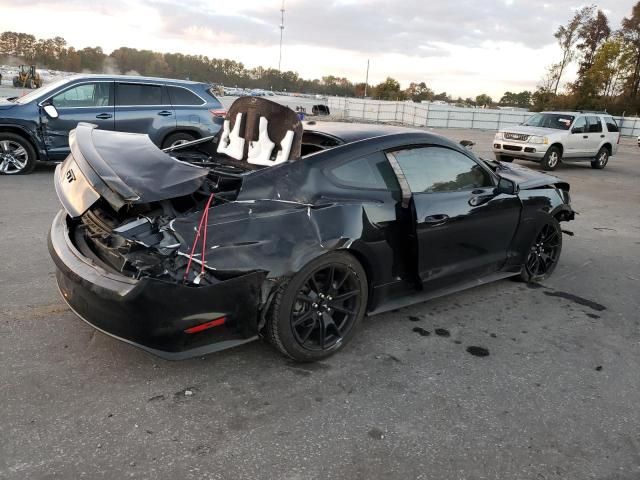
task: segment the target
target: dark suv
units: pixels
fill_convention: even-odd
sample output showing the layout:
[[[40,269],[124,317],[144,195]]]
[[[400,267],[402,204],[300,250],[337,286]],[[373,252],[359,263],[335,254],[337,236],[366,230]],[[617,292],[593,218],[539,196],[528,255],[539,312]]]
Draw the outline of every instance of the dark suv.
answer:
[[[69,153],[68,134],[80,121],[95,124],[101,129],[147,134],[157,146],[164,148],[196,139],[216,134],[223,124],[225,111],[208,84],[195,82],[134,76],[85,75],[69,77],[49,84],[24,96],[0,100],[0,174],[15,174],[28,173],[34,168],[36,160],[53,162],[62,161]]]

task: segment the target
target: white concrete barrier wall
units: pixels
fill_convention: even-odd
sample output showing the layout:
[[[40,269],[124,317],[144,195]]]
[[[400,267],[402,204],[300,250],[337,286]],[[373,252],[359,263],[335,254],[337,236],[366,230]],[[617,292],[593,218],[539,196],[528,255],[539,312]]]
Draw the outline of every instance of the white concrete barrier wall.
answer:
[[[490,109],[462,108],[447,105],[431,104],[422,104],[411,102],[400,102],[334,97],[329,97],[328,104],[332,115],[349,120],[359,120],[386,123],[395,123],[412,126],[447,128],[462,128],[496,130],[502,128],[521,124],[534,113],[530,112]],[[640,136],[640,117],[621,117],[615,116],[616,120],[623,136]]]

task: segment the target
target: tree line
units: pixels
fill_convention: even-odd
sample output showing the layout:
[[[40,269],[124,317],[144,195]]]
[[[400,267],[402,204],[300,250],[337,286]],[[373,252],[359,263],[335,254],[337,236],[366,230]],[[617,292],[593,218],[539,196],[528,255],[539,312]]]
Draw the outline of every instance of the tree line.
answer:
[[[640,1],[633,6],[630,17],[624,17],[618,29],[612,29],[606,14],[595,5],[586,6],[576,11],[566,24],[559,26],[555,33],[555,37],[561,50],[561,57],[557,62],[550,64],[532,97],[533,110],[565,109],[605,110],[617,114],[636,114],[640,109]],[[578,68],[576,81],[567,83],[564,89],[559,88],[570,64],[576,62]]]
[[[130,74],[188,79],[231,86],[341,96],[369,97],[386,100],[443,101],[462,106],[505,106],[527,108],[534,110],[555,109],[575,109],[606,110],[612,113],[637,113],[640,109],[640,0],[633,8],[630,16],[623,18],[619,29],[613,30],[605,13],[594,5],[579,8],[566,24],[558,27],[555,36],[562,52],[558,61],[549,65],[535,91],[507,92],[497,101],[485,93],[472,98],[453,98],[445,92],[436,93],[423,82],[413,82],[404,90],[398,81],[390,77],[374,86],[351,82],[347,78],[331,75],[324,76],[320,79],[302,79],[297,72],[260,67],[247,68],[243,63],[228,59],[211,58],[201,55],[186,55],[178,53],[165,53],[121,47],[106,55],[100,46],[77,49],[68,45],[64,38],[38,39],[33,35],[7,31],[0,34],[0,62],[20,62],[35,64],[39,67],[72,72]],[[577,79],[561,88],[567,69],[575,61],[578,65]]]
[[[486,93],[473,98],[452,98],[445,92],[436,93],[423,82],[412,82],[407,89],[402,89],[398,81],[390,77],[377,85],[366,86],[364,82],[354,83],[346,78],[332,75],[310,80],[301,78],[297,72],[291,71],[281,72],[275,69],[261,67],[247,68],[243,63],[228,59],[219,59],[201,55],[185,55],[178,53],[162,53],[125,47],[121,47],[108,54],[99,46],[80,49],[69,46],[64,38],[37,39],[33,34],[6,31],[0,34],[0,62],[35,64],[40,68],[73,72],[124,74],[135,74],[186,79],[246,88],[257,88],[340,96],[368,97],[387,100],[442,101],[467,106],[491,106],[494,102]],[[515,94],[506,92],[499,104],[527,107],[530,102],[530,92]]]

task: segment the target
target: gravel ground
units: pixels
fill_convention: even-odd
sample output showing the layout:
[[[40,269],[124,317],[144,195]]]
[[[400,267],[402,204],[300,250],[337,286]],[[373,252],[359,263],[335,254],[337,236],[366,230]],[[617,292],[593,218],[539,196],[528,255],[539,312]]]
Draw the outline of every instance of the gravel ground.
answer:
[[[352,478],[632,480],[640,478],[639,288],[640,284],[640,151],[632,140],[626,140],[604,171],[594,171],[587,165],[564,165],[556,174],[570,182],[577,220],[565,226],[576,236],[566,237],[561,261],[554,275],[538,289],[507,280],[367,319],[354,339],[340,354],[315,365],[290,364],[266,344],[254,343],[232,350],[177,363],[166,362],[94,331],[74,316],[60,300],[46,246],[47,227],[59,206],[51,183],[52,167],[42,165],[29,177],[0,177],[0,266],[0,363],[0,426],[0,478],[7,479],[218,479],[261,478],[297,479]],[[493,132],[448,130],[439,132],[452,138],[476,140],[479,154],[488,154]],[[469,346],[485,347],[490,355],[481,358],[467,352]]]

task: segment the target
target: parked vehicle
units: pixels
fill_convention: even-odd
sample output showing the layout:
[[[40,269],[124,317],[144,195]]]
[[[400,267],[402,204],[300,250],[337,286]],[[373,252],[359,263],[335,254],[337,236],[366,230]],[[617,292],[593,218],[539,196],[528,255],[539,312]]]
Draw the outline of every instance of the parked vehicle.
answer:
[[[333,354],[350,341],[363,316],[395,309],[505,277],[518,276],[526,281],[542,281],[556,269],[563,243],[559,222],[573,220],[568,183],[521,166],[482,161],[464,147],[432,133],[390,126],[308,122],[303,131],[293,111],[264,99],[248,98],[237,100],[230,109],[217,149],[207,169],[179,161],[158,149],[144,136],[97,130],[83,123],[71,134],[72,154],[56,169],[55,187],[64,209],[54,219],[49,238],[49,250],[57,268],[57,280],[64,299],[79,316],[99,330],[165,358],[180,359],[238,345],[264,336],[282,353],[298,361],[314,361]],[[257,141],[243,142],[251,130],[260,132]]]
[[[224,120],[225,112],[209,86],[202,83],[146,77],[92,75],[69,77],[59,80],[19,98],[15,97],[0,102],[0,174],[24,174],[32,171],[37,160],[48,162],[62,161],[69,153],[68,133],[80,122],[91,122],[101,129],[147,134],[155,144],[164,148],[203,137],[214,135],[219,131]]]
[[[610,158],[616,154],[620,138],[619,128],[612,116],[606,113],[594,112],[542,112],[534,115],[520,126],[503,128],[494,137],[493,150],[497,159],[504,162],[512,162],[515,158],[540,162],[545,170],[554,170],[562,162],[580,162],[589,161],[593,169],[604,169]]]
[[[36,65],[20,65],[18,69],[18,74],[14,76],[12,82],[14,87],[27,88],[33,89],[42,87],[42,80],[40,74],[36,70]]]

